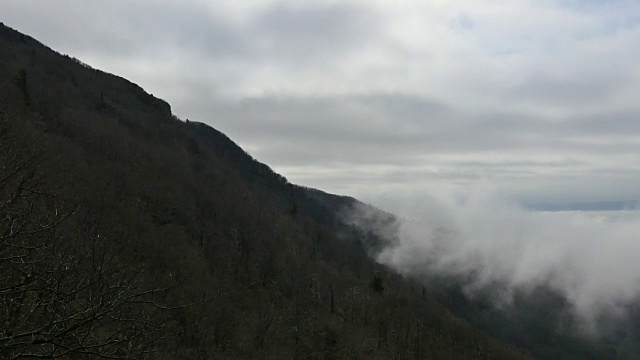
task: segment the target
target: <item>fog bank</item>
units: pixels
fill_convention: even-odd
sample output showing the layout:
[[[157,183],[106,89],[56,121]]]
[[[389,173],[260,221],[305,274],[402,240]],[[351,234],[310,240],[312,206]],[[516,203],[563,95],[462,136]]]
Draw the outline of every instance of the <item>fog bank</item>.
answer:
[[[421,276],[453,276],[466,279],[465,292],[471,297],[478,291],[490,289],[495,292],[496,306],[508,305],[515,291],[529,291],[541,286],[547,286],[557,291],[566,298],[575,314],[589,324],[599,315],[623,314],[625,305],[637,297],[640,289],[640,211],[630,209],[618,212],[542,212],[526,209],[506,199],[488,184],[479,184],[463,197],[445,192],[396,205],[393,211],[401,215],[394,245],[388,247],[378,255],[377,260],[406,275]],[[352,219],[356,225],[369,215],[360,209],[353,212]],[[389,229],[369,229],[387,236]]]

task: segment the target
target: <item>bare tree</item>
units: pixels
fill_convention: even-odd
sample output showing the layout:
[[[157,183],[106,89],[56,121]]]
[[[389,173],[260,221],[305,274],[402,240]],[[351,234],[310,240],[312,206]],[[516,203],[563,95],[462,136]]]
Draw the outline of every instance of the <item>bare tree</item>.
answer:
[[[141,268],[137,266],[124,266],[110,245],[115,240],[99,234],[99,217],[83,211],[82,205],[73,202],[48,189],[39,165],[43,155],[35,151],[27,153],[17,151],[7,117],[0,114],[0,358],[7,359],[31,358],[55,358],[73,355],[94,355],[105,358],[133,358],[154,350],[156,339],[153,334],[163,326],[156,321],[155,311],[160,307],[153,301],[159,289],[145,289],[140,280]]]

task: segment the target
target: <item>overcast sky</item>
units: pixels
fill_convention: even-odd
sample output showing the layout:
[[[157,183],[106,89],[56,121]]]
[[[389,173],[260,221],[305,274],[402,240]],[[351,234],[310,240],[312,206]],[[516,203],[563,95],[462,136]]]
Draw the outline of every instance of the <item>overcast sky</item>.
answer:
[[[90,65],[127,78],[170,103],[176,116],[204,122],[228,134],[251,154],[294,182],[375,202],[382,197],[465,189],[478,181],[490,181],[507,196],[526,202],[565,202],[640,199],[640,4],[635,0],[541,0],[321,1],[238,0],[129,1],[63,1],[1,0],[0,21]]]

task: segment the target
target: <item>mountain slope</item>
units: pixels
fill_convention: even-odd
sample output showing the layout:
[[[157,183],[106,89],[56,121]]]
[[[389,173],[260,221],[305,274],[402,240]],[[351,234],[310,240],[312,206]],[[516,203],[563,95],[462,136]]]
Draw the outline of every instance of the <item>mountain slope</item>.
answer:
[[[366,255],[383,241],[343,223],[335,209],[364,205],[351,198],[332,195],[290,184],[264,164],[257,162],[223,134],[204,124],[178,120],[166,103],[124,79],[94,69],[70,57],[60,55],[30,37],[0,25],[0,324],[0,358],[84,358],[88,357],[178,359],[290,359],[390,359],[518,359],[526,356],[472,328],[425,294],[423,289],[377,264]]]

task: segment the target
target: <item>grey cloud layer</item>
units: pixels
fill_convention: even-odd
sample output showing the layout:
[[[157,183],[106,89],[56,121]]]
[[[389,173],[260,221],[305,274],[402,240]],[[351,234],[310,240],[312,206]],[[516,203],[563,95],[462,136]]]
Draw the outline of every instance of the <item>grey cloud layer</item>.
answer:
[[[358,191],[357,195],[367,197],[404,188],[411,190],[454,184],[467,185],[476,179],[488,176],[519,198],[630,198],[640,198],[640,107],[635,98],[640,90],[640,47],[640,6],[631,1],[527,1],[505,4],[490,1],[430,2],[303,2],[267,1],[256,4],[232,1],[112,1],[55,2],[10,0],[0,3],[1,20],[61,51],[128,78],[170,102],[179,116],[206,122],[228,133],[257,157],[296,182],[340,192]]]
[[[376,184],[401,185],[418,188],[432,183],[454,182],[468,184],[485,176],[506,183],[507,190],[529,198],[524,191],[544,192],[533,184],[556,187],[555,191],[547,191],[545,196],[556,197],[564,192],[567,200],[576,200],[576,189],[586,198],[600,201],[608,196],[621,199],[640,195],[640,155],[637,150],[640,145],[640,111],[614,111],[610,113],[541,120],[525,113],[469,113],[444,104],[405,95],[386,95],[325,98],[263,98],[243,101],[232,106],[225,104],[212,110],[220,119],[219,126],[241,142],[255,146],[250,150],[264,160],[306,184],[349,191],[364,187],[376,188]]]

